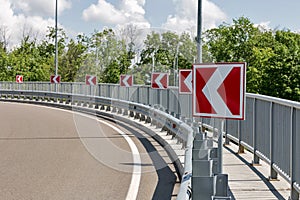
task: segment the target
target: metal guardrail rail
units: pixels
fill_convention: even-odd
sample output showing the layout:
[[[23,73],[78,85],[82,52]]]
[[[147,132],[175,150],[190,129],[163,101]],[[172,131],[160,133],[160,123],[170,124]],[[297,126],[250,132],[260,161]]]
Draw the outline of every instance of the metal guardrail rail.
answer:
[[[133,102],[111,98],[90,96],[85,95],[49,92],[18,90],[6,90],[0,89],[0,101],[13,101],[56,106],[64,108],[74,108],[75,111],[87,111],[83,108],[90,108],[110,110],[114,110],[118,113],[133,116],[136,118],[144,121],[153,123],[161,127],[180,141],[186,150],[186,158],[183,167],[177,156],[173,154],[171,158],[175,163],[176,170],[180,178],[183,178],[179,193],[177,199],[183,200],[184,199],[191,199],[191,175],[192,171],[191,156],[191,152],[193,137],[193,129],[185,123],[161,110],[145,105]],[[169,149],[168,153],[172,154]]]
[[[168,124],[168,129],[180,139],[184,144],[186,148],[186,154],[180,193],[179,192],[178,199],[188,199],[190,191],[192,167],[191,162],[193,142],[194,137],[192,128],[183,122],[178,118],[191,122],[192,117],[191,110],[191,95],[179,95],[176,87],[165,90],[154,90],[146,86],[135,86],[131,88],[120,87],[119,85],[107,84],[100,84],[96,86],[87,86],[82,83],[63,83],[56,85],[48,83],[27,83],[19,84],[8,82],[0,82],[0,92],[1,96],[19,93],[18,95],[33,99],[38,97],[42,99],[50,99],[58,101],[74,103],[75,99],[77,101],[93,103],[95,107],[104,105],[105,106],[114,105],[122,110],[127,109],[146,117],[154,119],[157,117],[157,121],[163,120],[165,124]],[[242,121],[226,120],[225,133],[226,141],[233,141],[239,145],[241,151],[246,149],[253,153],[253,163],[259,163],[260,159],[266,161],[270,166],[270,179],[276,179],[278,174],[282,175],[290,184],[291,188],[291,192],[290,199],[299,199],[300,187],[300,103],[256,94],[246,94],[246,120]],[[199,124],[214,130],[218,119],[212,119],[205,118],[201,119],[196,119]]]

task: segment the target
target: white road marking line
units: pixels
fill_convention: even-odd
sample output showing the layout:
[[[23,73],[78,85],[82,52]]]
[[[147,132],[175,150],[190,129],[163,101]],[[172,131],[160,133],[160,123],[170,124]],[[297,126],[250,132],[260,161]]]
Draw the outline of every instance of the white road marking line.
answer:
[[[133,168],[133,172],[130,185],[127,193],[126,200],[132,200],[137,199],[137,196],[141,178],[141,160],[139,152],[137,147],[133,141],[128,135],[118,128],[110,124],[105,121],[98,119],[98,121],[110,127],[116,131],[121,135],[122,135],[129,145],[133,156],[133,164],[134,162]]]
[[[128,135],[118,128],[107,122],[86,114],[80,113],[75,111],[71,111],[58,108],[48,107],[37,105],[26,104],[26,105],[31,106],[36,106],[38,107],[51,109],[60,111],[67,112],[74,114],[74,113],[82,116],[85,117],[96,120],[108,126],[116,131],[122,136],[123,136],[126,141],[128,144],[131,150],[133,158],[133,171],[130,185],[127,193],[126,200],[133,200],[137,199],[138,192],[141,179],[141,159],[140,154],[137,147],[133,141]],[[20,103],[9,102],[11,104],[18,104]],[[9,103],[8,102],[4,102],[7,103]]]

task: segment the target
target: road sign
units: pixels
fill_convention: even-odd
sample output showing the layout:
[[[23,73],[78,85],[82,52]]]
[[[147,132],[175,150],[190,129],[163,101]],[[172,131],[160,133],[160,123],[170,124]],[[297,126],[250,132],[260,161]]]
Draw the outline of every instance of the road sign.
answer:
[[[179,93],[182,94],[192,94],[192,86],[193,88],[192,82],[193,78],[192,71],[191,69],[181,69],[183,70],[179,70]]]
[[[129,87],[133,86],[133,75],[121,75],[120,78],[120,86],[125,87]]]
[[[51,83],[55,83],[56,84],[60,83],[60,78],[62,78],[58,75],[51,75],[50,80]]]
[[[168,73],[158,73],[154,72],[153,74],[152,72],[151,79],[151,87],[155,89],[167,89],[168,87],[168,79],[169,81]]]
[[[245,109],[244,105],[245,99],[245,73],[246,63],[217,63],[215,64],[197,64],[193,65],[193,115],[203,117],[213,117],[233,119],[238,119],[243,120],[244,118]]]
[[[16,83],[23,83],[23,76],[21,75],[16,75]]]
[[[87,85],[96,85],[97,83],[97,77],[95,76],[90,75],[86,75],[86,79],[85,80],[87,81],[85,81]]]

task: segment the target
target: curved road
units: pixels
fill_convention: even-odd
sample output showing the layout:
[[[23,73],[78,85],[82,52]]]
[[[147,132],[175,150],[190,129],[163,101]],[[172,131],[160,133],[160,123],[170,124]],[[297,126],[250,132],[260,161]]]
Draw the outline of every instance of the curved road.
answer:
[[[173,167],[165,151],[148,136],[132,127],[126,129],[115,123],[69,111],[33,105],[0,102],[0,199],[10,200],[15,199],[41,199],[45,200],[50,199],[66,200],[67,199],[77,200],[89,199],[93,200],[104,199],[169,199],[174,198],[174,190],[176,183],[176,178]]]

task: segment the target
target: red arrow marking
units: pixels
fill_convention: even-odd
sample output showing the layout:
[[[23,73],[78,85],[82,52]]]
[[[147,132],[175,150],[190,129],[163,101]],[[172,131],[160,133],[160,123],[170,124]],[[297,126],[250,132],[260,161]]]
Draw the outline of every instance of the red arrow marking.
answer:
[[[235,115],[239,115],[240,113],[240,109],[239,107],[241,99],[240,98],[240,80],[241,68],[239,67],[233,67],[233,68],[221,85],[218,89],[218,92],[223,100],[227,105],[227,106],[234,116]],[[226,89],[227,87],[227,91]]]
[[[97,81],[96,76],[94,76],[86,75],[86,84],[89,85],[96,85],[97,83]]]
[[[219,63],[215,64],[205,64],[193,65],[193,116],[212,117],[217,117],[231,119],[244,119],[244,115],[245,85],[245,71],[246,63]]]
[[[192,92],[192,70],[180,70],[179,73],[179,92],[183,94],[191,94]]]
[[[50,82],[53,83],[60,83],[60,76],[58,75],[52,75],[50,78]]]
[[[151,84],[152,88],[159,89],[164,89],[168,88],[168,74],[164,73],[152,73],[152,79]]]
[[[23,76],[19,75],[17,75],[16,78],[16,82],[18,83],[22,83],[23,81]]]
[[[216,114],[215,110],[214,110],[209,101],[204,94],[203,91],[202,91],[205,86],[207,82],[213,74],[217,68],[202,68],[200,69],[196,69],[196,77],[195,77],[197,81],[196,88],[196,99],[200,101],[196,102],[195,101],[196,108],[195,108],[197,113],[209,113]],[[201,74],[200,72],[201,69]]]
[[[120,86],[127,87],[129,87],[133,85],[133,76],[131,75],[121,75],[120,80]]]

